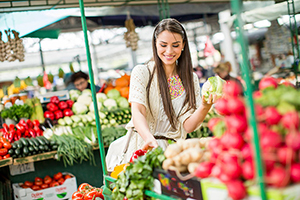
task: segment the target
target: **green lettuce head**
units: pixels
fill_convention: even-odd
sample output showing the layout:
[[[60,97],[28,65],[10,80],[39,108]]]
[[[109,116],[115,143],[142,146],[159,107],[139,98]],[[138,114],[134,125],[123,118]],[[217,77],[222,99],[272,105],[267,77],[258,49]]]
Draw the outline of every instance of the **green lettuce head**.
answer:
[[[204,84],[202,88],[202,96],[204,96],[205,100],[208,101],[209,97],[210,94],[215,95],[217,95],[217,97],[221,97],[222,95],[223,86],[225,83],[225,81],[218,76],[214,76],[216,77],[210,77]]]

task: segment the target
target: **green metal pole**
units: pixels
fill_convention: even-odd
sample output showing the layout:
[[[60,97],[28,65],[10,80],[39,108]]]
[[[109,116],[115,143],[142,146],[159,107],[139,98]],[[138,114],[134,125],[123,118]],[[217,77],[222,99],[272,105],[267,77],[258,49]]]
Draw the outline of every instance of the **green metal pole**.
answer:
[[[250,67],[249,60],[247,55],[248,49],[247,50],[248,45],[245,40],[243,32],[243,22],[241,18],[242,4],[242,0],[231,0],[231,5],[233,13],[236,14],[237,17],[235,22],[236,24],[237,39],[240,45],[240,49],[239,60],[246,84],[246,94],[248,106],[250,110],[250,117],[248,120],[252,128],[253,132],[254,145],[255,149],[256,173],[260,189],[260,192],[262,200],[267,200],[265,189],[264,182],[263,176],[264,177],[263,169],[262,164],[260,153],[260,148],[257,127],[255,115],[254,104],[252,93],[253,92],[251,80],[249,75],[250,73]]]
[[[96,91],[94,82],[94,78],[92,66],[91,61],[91,56],[89,46],[87,31],[86,19],[85,16],[84,5],[83,0],[79,0],[80,9],[81,13],[81,17],[82,25],[85,41],[86,52],[88,65],[89,71],[89,76],[91,84],[92,97],[94,104],[94,110],[97,111],[98,111],[98,106],[96,102],[97,102],[96,95]],[[101,126],[99,118],[99,113],[97,112],[95,112],[95,117],[97,130],[98,140],[100,151],[100,157],[102,166],[103,174],[106,175],[108,174],[105,161],[105,152],[103,144],[103,139],[101,131]],[[104,179],[105,185],[105,186],[109,186],[108,182],[105,180]]]

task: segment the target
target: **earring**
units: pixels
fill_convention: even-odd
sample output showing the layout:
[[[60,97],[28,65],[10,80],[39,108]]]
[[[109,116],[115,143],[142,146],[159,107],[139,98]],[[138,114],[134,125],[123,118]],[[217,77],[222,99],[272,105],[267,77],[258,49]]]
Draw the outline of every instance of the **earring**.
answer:
[[[184,51],[184,49],[181,50]]]

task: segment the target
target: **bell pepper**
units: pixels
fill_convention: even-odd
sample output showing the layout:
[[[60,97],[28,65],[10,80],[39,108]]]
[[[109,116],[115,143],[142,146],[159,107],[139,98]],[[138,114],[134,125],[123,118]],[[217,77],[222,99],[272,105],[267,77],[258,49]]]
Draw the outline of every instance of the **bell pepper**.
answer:
[[[29,129],[32,129],[34,126],[33,122],[32,122],[29,118],[26,122],[28,126]]]
[[[58,96],[53,96],[50,98],[50,102],[56,104],[60,103],[59,102],[59,100]]]
[[[60,110],[58,110],[54,112],[55,118],[55,119],[59,119],[64,117],[63,114],[64,113]]]
[[[50,111],[45,111],[44,114],[45,119],[46,118],[51,118],[49,119],[54,120],[54,113]]]
[[[58,106],[60,110],[64,110],[64,109],[68,108],[68,104],[64,101],[60,101],[58,104]]]
[[[7,124],[5,123],[4,122],[2,126],[5,132],[8,132],[9,130],[9,128]]]
[[[22,133],[18,130],[16,132],[15,130],[14,139],[16,141],[18,141],[21,137]]]
[[[28,130],[31,137],[36,137],[36,132],[32,129],[30,129]]]
[[[43,131],[39,129],[39,130],[36,131],[36,135],[39,136],[43,136]]]
[[[70,108],[71,109],[74,103],[75,102],[71,100],[67,100],[66,103],[68,104],[68,108]]]
[[[25,127],[19,123],[17,124],[16,125],[17,130],[18,130],[22,133],[26,132],[25,131]]]
[[[14,141],[15,135],[17,135],[16,131],[14,130],[13,130],[9,132],[8,138],[7,138],[10,143],[12,143]]]
[[[53,103],[51,103],[51,102],[46,105],[47,110],[48,110],[52,112],[53,112],[59,109],[57,105]]]
[[[27,125],[26,121],[24,119],[20,119],[19,124],[20,124],[25,127],[25,123]]]
[[[24,135],[23,133],[23,137],[25,137],[30,138],[31,136],[29,132],[29,130],[25,130]]]
[[[40,122],[36,119],[32,121],[34,125],[35,126],[39,126],[40,124]]]
[[[147,151],[141,149],[137,149],[139,150],[135,151],[130,159],[131,164],[135,159],[136,159],[141,156],[145,155]]]

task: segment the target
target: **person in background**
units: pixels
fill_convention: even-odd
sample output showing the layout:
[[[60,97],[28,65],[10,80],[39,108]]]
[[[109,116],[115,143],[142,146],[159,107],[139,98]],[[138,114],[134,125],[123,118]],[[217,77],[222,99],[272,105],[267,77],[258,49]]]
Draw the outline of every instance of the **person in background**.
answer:
[[[85,89],[91,89],[91,86],[89,82],[88,83],[89,78],[88,74],[85,73],[81,71],[79,71],[74,73],[73,73],[70,78],[71,82],[74,84],[75,88],[81,91],[83,91]],[[98,92],[100,89],[101,88],[97,85],[95,85],[96,92]]]
[[[132,119],[126,126],[127,130],[133,129],[125,159],[128,162],[132,153],[138,149],[148,150],[159,146],[165,149],[168,145],[168,140],[176,141],[179,139],[186,139],[187,134],[199,128],[208,112],[216,100],[216,96],[211,94],[208,101],[201,99],[199,81],[198,76],[194,73],[191,58],[187,34],[181,23],[174,19],[169,18],[163,20],[155,27],[152,39],[153,60],[143,65],[138,65],[134,67],[131,74],[129,98],[131,105]],[[126,135],[113,142],[123,144],[126,140]],[[113,156],[113,149],[109,149],[106,157]]]
[[[214,73],[215,73],[221,78],[226,81],[232,80],[230,81],[235,81],[242,87],[241,81],[240,80],[236,78],[231,76],[230,73],[232,69],[231,64],[231,63],[227,61],[228,62],[223,62],[219,63],[219,65],[213,69]]]

